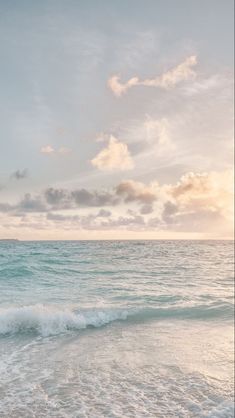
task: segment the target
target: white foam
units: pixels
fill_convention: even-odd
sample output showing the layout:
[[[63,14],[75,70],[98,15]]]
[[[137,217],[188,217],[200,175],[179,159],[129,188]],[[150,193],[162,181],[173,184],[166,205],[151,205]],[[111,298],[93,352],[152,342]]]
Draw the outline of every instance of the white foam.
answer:
[[[209,414],[205,415],[204,414],[205,418],[233,418],[234,416],[234,405],[232,401],[228,402],[223,402],[219,405],[214,408],[213,409]]]
[[[41,305],[37,305],[18,307],[14,307],[0,310],[0,334],[16,333],[20,332],[35,331],[41,335],[44,336],[54,335],[62,333],[70,329],[86,329],[88,326],[99,327],[119,319],[124,321],[128,315],[128,311],[116,311],[118,310],[100,311],[96,310],[80,312],[77,313],[68,309],[60,309],[50,306]]]

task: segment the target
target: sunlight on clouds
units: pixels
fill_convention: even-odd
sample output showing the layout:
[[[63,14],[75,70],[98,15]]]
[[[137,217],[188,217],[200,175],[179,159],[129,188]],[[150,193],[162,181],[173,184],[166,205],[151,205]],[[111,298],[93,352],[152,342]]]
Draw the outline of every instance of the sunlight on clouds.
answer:
[[[227,170],[223,172],[197,173],[188,173],[182,177],[178,183],[174,186],[166,186],[166,191],[179,206],[181,210],[191,210],[196,211],[200,209],[207,210],[214,212],[220,212],[223,217],[229,220],[233,219],[233,170]]]
[[[193,68],[197,63],[197,57],[193,55],[177,66],[157,77],[152,79],[146,79],[141,81],[137,76],[130,79],[125,83],[120,83],[120,77],[116,75],[112,76],[108,81],[108,86],[113,92],[115,96],[119,97],[128,91],[131,87],[141,85],[151,87],[157,87],[165,89],[168,89],[174,86],[183,81],[187,81],[189,79],[195,79],[196,74]]]
[[[145,122],[144,121],[144,126],[146,130],[146,137],[148,142],[156,141],[156,139],[160,146],[161,145],[169,145],[170,140],[169,139],[169,123],[167,119],[166,118],[162,118],[161,120],[154,119],[149,116],[147,116],[147,118]]]
[[[47,189],[39,195],[26,194],[18,203],[12,204],[8,203],[0,204],[0,215],[2,227],[10,232],[14,230],[17,236],[24,230],[41,232],[46,238],[49,231],[61,230],[61,237],[64,236],[64,231],[74,231],[73,237],[78,238],[81,231],[84,236],[86,230],[88,239],[91,231],[107,231],[113,231],[112,238],[116,239],[121,230],[125,240],[132,232],[138,237],[146,238],[155,231],[155,237],[166,236],[170,233],[172,238],[187,233],[191,239],[194,234],[201,234],[200,238],[232,238],[233,234],[233,174],[231,169],[220,172],[197,173],[188,172],[174,184],[159,184],[156,180],[147,184],[133,180],[122,181],[113,188],[105,190],[70,189]]]
[[[143,125],[146,133],[146,139],[148,143],[149,148],[152,146],[155,154],[159,156],[164,154],[169,155],[168,153],[174,151],[177,145],[173,143],[171,137],[171,128],[169,120],[167,118],[155,119],[147,115],[147,117]]]
[[[150,184],[152,185],[147,186],[143,183],[134,181],[132,180],[127,180],[129,181],[124,181],[119,184],[116,189],[117,194],[125,198],[123,199],[127,202],[137,201],[145,204],[149,204],[156,200],[156,187],[158,187],[158,183]]]
[[[127,145],[119,141],[114,137],[110,136],[109,142],[106,148],[100,151],[96,157],[91,160],[92,165],[97,168],[101,170],[113,170],[117,169],[122,170],[130,170],[134,168],[134,163],[128,149]]]
[[[71,153],[72,150],[70,148],[66,147],[63,146],[57,149],[57,150],[52,147],[51,145],[47,145],[47,146],[42,147],[40,151],[43,154],[53,155],[56,154],[61,155],[65,155]]]
[[[41,153],[46,154],[51,154],[55,152],[54,148],[50,145],[48,145],[43,147],[42,147],[40,151]]]

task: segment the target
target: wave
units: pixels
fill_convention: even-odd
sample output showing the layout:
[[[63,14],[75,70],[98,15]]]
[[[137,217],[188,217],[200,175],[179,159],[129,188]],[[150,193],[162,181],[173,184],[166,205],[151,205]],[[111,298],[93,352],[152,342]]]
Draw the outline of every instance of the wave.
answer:
[[[160,319],[158,320],[169,319],[189,319],[208,320],[213,319],[220,318],[224,320],[229,319],[233,319],[234,315],[234,311],[233,304],[227,303],[212,303],[207,305],[179,306],[171,306],[163,308],[153,308],[145,309],[141,311],[136,311],[135,314],[130,316],[130,320],[140,321],[143,320]]]
[[[229,304],[215,304],[183,307],[153,308],[136,309],[108,309],[100,310],[96,309],[79,311],[79,310],[60,309],[51,306],[41,305],[35,305],[19,307],[13,307],[0,310],[0,335],[10,334],[14,334],[22,332],[35,332],[40,335],[45,336],[60,334],[70,330],[82,330],[91,327],[97,328],[119,320],[126,320],[131,323],[136,323],[154,320],[175,319],[188,319],[207,320],[221,318],[224,320],[233,318],[233,305]]]
[[[41,305],[29,306],[17,307],[0,310],[0,334],[15,334],[21,332],[35,332],[43,336],[55,335],[63,333],[69,330],[81,330],[90,327],[100,327],[116,320],[126,320],[128,313],[124,311],[113,310],[105,311],[96,310],[80,312],[72,311],[67,309],[63,310],[49,306]]]

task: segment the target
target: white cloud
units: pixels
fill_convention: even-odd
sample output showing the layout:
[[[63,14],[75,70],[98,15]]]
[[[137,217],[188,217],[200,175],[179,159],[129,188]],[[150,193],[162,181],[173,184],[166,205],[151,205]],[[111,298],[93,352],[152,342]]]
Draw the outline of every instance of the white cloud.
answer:
[[[214,171],[202,173],[196,173],[190,172],[181,177],[180,181],[175,186],[166,186],[165,189],[166,193],[173,198],[173,201],[182,212],[195,212],[203,210],[206,210],[213,213],[220,213],[224,218],[232,220],[233,218],[233,174],[232,170],[226,170],[222,172],[216,172]]]
[[[197,57],[193,55],[187,58],[187,59],[177,66],[157,77],[152,79],[146,79],[141,81],[137,76],[131,78],[125,83],[120,83],[120,77],[116,75],[112,76],[108,81],[108,85],[109,87],[118,98],[123,94],[129,89],[134,86],[141,85],[152,87],[157,87],[165,89],[168,89],[174,86],[183,81],[190,79],[195,78],[196,74],[193,68],[197,63]]]
[[[146,134],[146,139],[149,145],[153,145],[152,146],[158,156],[159,155],[167,154],[171,151],[175,150],[176,146],[172,141],[171,136],[171,127],[168,118],[155,119],[148,116],[147,117],[144,123],[144,127]]]
[[[47,145],[47,146],[42,147],[40,151],[42,154],[46,154],[50,155],[55,154],[65,155],[70,153],[71,151],[71,149],[67,147],[61,146],[63,147],[58,148],[57,150],[52,147],[51,145]]]
[[[46,154],[51,154],[55,152],[54,148],[50,145],[46,145],[48,146],[43,146],[40,151],[41,153]]]
[[[122,170],[129,170],[133,168],[134,164],[131,156],[128,149],[127,145],[119,141],[114,137],[110,136],[109,142],[106,148],[100,151],[96,157],[91,160],[92,165],[97,168],[101,170],[113,170],[117,169]]]
[[[120,77],[115,75],[108,80],[108,85],[109,87],[117,97],[121,96],[124,93],[130,88],[137,85],[140,85],[141,83],[138,77],[134,77],[130,79],[125,83],[120,83]]]

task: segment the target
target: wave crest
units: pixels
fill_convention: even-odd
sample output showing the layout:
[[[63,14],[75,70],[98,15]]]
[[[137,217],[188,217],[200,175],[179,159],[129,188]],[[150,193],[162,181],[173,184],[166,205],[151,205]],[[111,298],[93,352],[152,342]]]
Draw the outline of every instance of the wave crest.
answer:
[[[84,329],[90,326],[95,327],[100,327],[116,320],[126,320],[128,313],[124,311],[111,310],[107,311],[94,311],[77,312],[66,309],[66,310],[40,305],[35,305],[33,306],[27,306],[4,309],[0,310],[0,334],[13,334],[21,332],[35,332],[43,336],[56,335],[73,329],[80,330]]]
[[[34,305],[19,307],[13,307],[6,309],[0,309],[0,334],[15,334],[19,332],[35,332],[43,336],[56,335],[71,330],[81,330],[90,327],[100,327],[118,320],[127,320],[131,323],[137,323],[155,320],[161,321],[169,319],[180,320],[214,320],[220,318],[224,320],[233,318],[234,309],[232,304],[228,304],[212,303],[208,305],[180,306],[174,306],[150,308],[131,308],[127,310],[121,309],[108,309],[100,310],[96,309],[88,310],[70,310],[51,306],[39,305]]]

